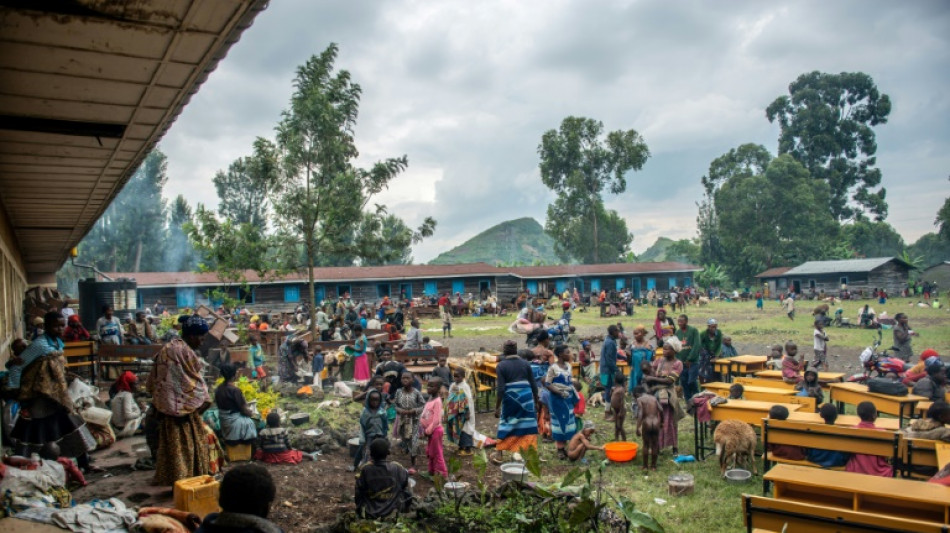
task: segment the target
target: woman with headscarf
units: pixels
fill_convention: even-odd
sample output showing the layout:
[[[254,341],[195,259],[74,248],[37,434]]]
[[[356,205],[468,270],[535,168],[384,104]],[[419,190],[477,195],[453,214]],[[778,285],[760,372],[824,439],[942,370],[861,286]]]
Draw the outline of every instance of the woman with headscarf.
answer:
[[[116,438],[131,437],[139,427],[144,418],[141,409],[135,400],[133,393],[138,380],[137,376],[130,371],[125,371],[116,381],[113,386],[115,393],[110,404],[112,415],[111,422],[116,429]]]
[[[653,328],[658,347],[661,347],[666,338],[674,335],[675,331],[675,325],[672,319],[668,317],[664,308],[661,307],[657,309],[656,317]]]
[[[517,343],[513,341],[506,341],[503,347],[503,358],[496,366],[496,402],[495,417],[499,419],[497,435],[499,441],[495,446],[499,454],[505,450],[517,452],[530,447],[537,447],[538,428],[535,407],[538,403],[538,395],[537,384],[530,363],[518,355]],[[496,456],[492,460],[500,463],[500,457]]]
[[[643,376],[644,383],[651,387],[663,410],[663,425],[660,432],[659,445],[661,449],[672,445],[674,455],[678,454],[678,443],[677,424],[685,415],[679,402],[675,387],[683,371],[683,363],[675,357],[682,348],[682,342],[673,335],[663,340],[663,356],[653,361],[653,376]]]
[[[234,365],[226,364],[221,366],[220,371],[224,382],[215,389],[215,404],[218,408],[221,427],[221,433],[226,445],[251,444],[257,439],[256,423],[253,419],[253,413],[250,409],[242,392],[234,383],[236,372]]]
[[[156,463],[155,484],[169,486],[181,479],[211,474],[212,468],[207,436],[200,414],[211,405],[208,389],[202,377],[201,361],[195,352],[209,328],[204,319],[197,315],[192,315],[182,325],[182,339],[173,339],[156,355],[153,368],[148,377],[146,388],[153,398],[153,413],[156,436]]]
[[[90,334],[81,323],[78,315],[72,314],[67,320],[67,326],[62,337],[64,342],[71,342],[88,341],[92,338]]]
[[[87,471],[92,469],[88,453],[96,448],[96,442],[80,416],[76,413],[74,404],[69,395],[63,355],[64,343],[61,337],[67,322],[59,312],[49,312],[43,317],[44,333],[38,337],[20,355],[21,364],[9,367],[8,387],[19,388],[20,413],[11,432],[15,454],[27,456],[37,452],[44,458],[54,460],[60,457],[76,457],[79,467]]]
[[[306,340],[297,338],[293,335],[288,335],[278,349],[278,371],[281,382],[288,383],[296,383],[298,380],[297,369],[298,371],[297,358],[301,356],[306,358],[308,351],[308,346]]]
[[[646,339],[647,329],[642,325],[638,324],[633,331],[633,340],[629,347],[631,355],[630,368],[630,373],[628,385],[628,390],[632,393],[633,389],[641,383],[643,376],[641,368],[641,363],[645,361],[652,363],[654,353],[654,349],[650,341]]]

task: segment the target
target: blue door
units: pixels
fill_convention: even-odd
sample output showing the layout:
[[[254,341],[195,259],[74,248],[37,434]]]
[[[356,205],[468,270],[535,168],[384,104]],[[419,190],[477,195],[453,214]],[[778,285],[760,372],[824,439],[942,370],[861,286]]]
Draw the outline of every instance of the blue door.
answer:
[[[669,276],[669,288],[671,289],[676,286],[677,286],[677,279],[675,276],[671,276],[670,278]]]
[[[315,293],[316,305],[320,306],[326,298],[326,290],[324,286],[316,286],[315,289]]]
[[[536,281],[527,281],[526,284],[526,288],[530,294],[535,295],[538,293],[538,282]]]
[[[341,298],[346,294],[348,293],[352,296],[351,290],[351,286],[347,284],[343,285],[337,285],[337,296]]]
[[[289,285],[284,287],[284,299],[285,303],[298,303],[300,300],[300,286],[295,286]]]
[[[555,284],[556,290],[558,294],[562,294],[567,288],[567,280],[561,279],[560,280],[556,280]]]
[[[615,289],[618,291],[622,291],[625,287],[625,279],[621,278],[617,278],[615,282]]]
[[[405,295],[405,297],[411,299],[412,297],[412,287],[411,283],[400,283],[400,293]]]
[[[195,305],[195,288],[176,288],[176,304],[179,309],[186,308],[193,308]]]
[[[389,283],[378,283],[377,286],[377,297],[381,299],[386,296],[391,296],[390,292],[391,288]]]
[[[144,303],[144,299],[143,295],[141,291],[137,291],[137,309],[141,309],[145,307]]]
[[[646,283],[646,287],[648,291],[650,290],[654,290],[656,287],[656,279],[654,278],[647,278]]]
[[[438,292],[437,287],[437,283],[434,281],[424,281],[424,294],[427,296],[432,296],[437,295]]]
[[[691,285],[691,278],[689,277],[684,277],[684,287],[690,287]]]
[[[641,278],[633,278],[632,283],[632,288],[635,298],[641,298]]]
[[[590,281],[591,291],[594,292],[599,292],[601,289],[600,284],[600,280],[599,278],[597,279],[591,279]]]
[[[464,281],[462,280],[454,280],[452,283],[452,289],[453,293],[460,293],[458,294],[464,293]]]

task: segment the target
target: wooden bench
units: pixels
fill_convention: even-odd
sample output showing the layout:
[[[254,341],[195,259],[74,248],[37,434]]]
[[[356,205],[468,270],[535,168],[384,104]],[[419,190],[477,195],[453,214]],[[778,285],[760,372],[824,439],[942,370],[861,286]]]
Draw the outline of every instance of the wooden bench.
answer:
[[[866,532],[887,533],[938,533],[950,531],[945,524],[895,517],[876,513],[854,511],[820,505],[802,503],[790,500],[783,500],[742,494],[744,524],[747,532],[824,533],[862,533]]]
[[[775,499],[830,507],[852,511],[950,525],[950,488],[941,485],[897,478],[890,478],[788,465],[777,465],[763,476],[774,485]]]
[[[845,373],[837,372],[818,372],[818,378],[820,382],[830,383],[843,381],[846,375]],[[765,379],[783,381],[782,370],[764,370],[755,373],[755,377]]]
[[[843,412],[843,404],[856,405],[864,401],[869,401],[874,404],[879,412],[897,416],[902,427],[905,419],[912,419],[916,404],[921,401],[926,401],[926,398],[911,394],[904,396],[894,396],[869,392],[867,386],[857,383],[832,383],[830,387],[830,401],[839,404],[839,412]]]
[[[950,445],[941,441],[926,439],[908,438],[902,436],[899,452],[903,477],[925,479],[932,477],[932,472],[915,472],[915,470],[924,468],[937,471],[950,461],[950,457],[947,457]],[[942,450],[945,457],[939,457]]]
[[[740,420],[756,427],[761,427],[763,419],[767,417],[772,405],[784,405],[791,412],[799,410],[802,406],[797,404],[787,403],[779,403],[744,400],[729,400],[728,402],[715,406],[710,409],[711,422],[716,422],[727,420]],[[714,448],[706,446],[707,437],[709,432],[707,423],[700,423],[694,415],[694,448],[698,460],[705,460],[705,452],[714,450]]]
[[[762,437],[763,447],[767,451],[770,445],[787,445],[805,448],[814,448],[835,451],[879,456],[892,459],[894,476],[899,468],[899,445],[901,437],[899,433],[881,430],[843,427],[831,425],[784,420],[766,419],[763,423]],[[804,460],[798,461],[781,458],[768,451],[763,455],[763,472],[768,471],[771,463],[781,463],[821,469],[820,465]],[[768,493],[768,481],[764,479],[763,486],[764,493]]]
[[[69,370],[76,368],[88,369],[90,378],[95,381],[97,373],[96,362],[97,353],[94,341],[65,342],[63,353],[66,360],[65,367]]]
[[[771,388],[785,390],[795,390],[796,385],[792,383],[787,383],[779,378],[779,380],[756,377],[736,377],[733,381],[735,383],[742,384],[744,387],[749,386]],[[822,389],[825,394],[829,393],[830,389],[826,383],[822,384]]]
[[[801,410],[789,413],[788,421],[819,424],[825,424],[819,413],[806,411],[805,408]],[[836,419],[834,425],[844,427],[854,427],[860,422],[860,418],[856,415],[839,414]],[[896,431],[900,429],[899,422],[896,418],[879,418],[875,421],[875,425],[884,429],[891,431]]]
[[[141,345],[122,345],[100,344],[98,352],[98,375],[100,379],[114,379],[109,370],[114,369],[117,374],[127,369],[137,373],[150,371],[154,358],[163,348],[163,344]]]
[[[484,398],[485,402],[485,411],[478,411],[479,413],[491,411],[490,399],[495,388],[484,383],[479,377],[477,372],[472,372],[471,375],[474,385],[473,390],[475,397],[476,412],[478,409],[480,398]]]
[[[744,386],[744,399],[752,401],[759,401],[775,403],[794,403],[789,400],[797,394],[797,391],[784,389],[750,386]],[[700,385],[706,390],[713,392],[722,397],[728,398],[731,384],[722,382],[711,382]]]

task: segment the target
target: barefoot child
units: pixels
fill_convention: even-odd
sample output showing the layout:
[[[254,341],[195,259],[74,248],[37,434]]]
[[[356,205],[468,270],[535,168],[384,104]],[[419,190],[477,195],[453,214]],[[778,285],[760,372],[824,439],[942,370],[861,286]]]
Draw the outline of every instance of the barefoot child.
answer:
[[[626,411],[624,403],[625,387],[624,388],[625,377],[619,372],[615,378],[615,384],[611,391],[610,398],[610,408],[615,426],[615,440],[622,441],[626,441],[626,434],[623,426],[625,421]]]
[[[427,392],[430,398],[422,411],[419,424],[421,430],[428,440],[426,451],[429,475],[438,474],[444,478],[449,478],[443,452],[443,440],[444,430],[442,426],[443,406],[440,394],[442,383],[440,378],[434,377],[427,382]]]
[[[592,450],[603,450],[602,446],[600,447],[592,445],[589,439],[595,430],[593,422],[589,420],[584,423],[583,430],[575,434],[569,442],[567,453],[569,460],[573,462],[583,459],[587,451]]]
[[[414,375],[406,370],[400,377],[402,387],[396,391],[393,401],[397,414],[398,434],[401,440],[401,447],[410,457],[410,463],[415,467],[415,459],[418,454],[418,435],[419,417],[422,412],[425,402],[421,393],[413,387]]]
[[[583,416],[586,410],[586,398],[582,391],[582,384],[581,380],[576,380],[572,382],[578,398],[577,404],[574,407],[574,413],[577,427],[583,428]]]
[[[826,332],[823,330],[824,323],[820,318],[814,321],[814,348],[815,358],[812,366],[816,369],[821,367],[827,370],[827,365],[826,361],[827,353],[827,343],[830,339]]]
[[[254,335],[249,338],[250,344],[249,349],[249,353],[251,357],[252,373],[252,377],[259,380],[265,389],[266,391],[266,380],[267,374],[264,368],[265,359],[263,350],[260,344],[259,336]]]
[[[657,460],[659,452],[659,433],[663,423],[662,418],[662,409],[657,398],[647,393],[643,386],[637,386],[633,392],[638,408],[638,417],[636,431],[637,436],[643,436],[643,470],[647,470],[649,466],[653,470],[657,470]],[[652,463],[648,466],[648,460]]]

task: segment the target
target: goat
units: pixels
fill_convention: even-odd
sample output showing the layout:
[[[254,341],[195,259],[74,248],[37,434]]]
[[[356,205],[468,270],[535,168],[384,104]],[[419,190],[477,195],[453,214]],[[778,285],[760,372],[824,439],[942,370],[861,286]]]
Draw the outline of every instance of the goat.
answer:
[[[716,447],[716,452],[719,456],[721,475],[725,475],[729,459],[732,459],[733,468],[737,467],[744,458],[753,474],[757,474],[754,458],[756,443],[756,435],[754,429],[747,423],[737,420],[724,420],[718,425],[714,433],[714,440]]]

